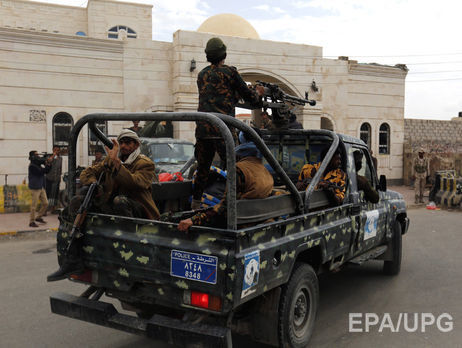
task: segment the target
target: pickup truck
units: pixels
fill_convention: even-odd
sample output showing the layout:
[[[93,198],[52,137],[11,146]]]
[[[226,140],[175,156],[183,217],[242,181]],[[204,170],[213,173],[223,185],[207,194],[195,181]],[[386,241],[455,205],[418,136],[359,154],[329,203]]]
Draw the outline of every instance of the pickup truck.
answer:
[[[306,347],[313,332],[319,300],[318,274],[337,271],[348,263],[360,264],[371,259],[382,259],[384,274],[395,275],[400,271],[403,235],[408,230],[409,221],[403,196],[387,189],[385,176],[378,179],[366,145],[359,139],[325,130],[282,130],[264,131],[261,137],[251,128],[232,117],[217,113],[173,113],[91,114],[80,119],[71,130],[69,153],[69,172],[72,177],[76,167],[76,145],[79,133],[86,123],[105,144],[110,142],[95,126],[95,121],[128,120],[206,121],[216,126],[225,140],[227,148],[227,226],[223,228],[193,226],[187,234],[176,229],[179,220],[192,215],[188,201],[191,191],[191,181],[153,183],[153,197],[160,206],[170,206],[160,221],[130,218],[89,212],[81,230],[84,239],[82,257],[87,270],[82,274],[70,276],[70,280],[87,284],[87,290],[79,296],[61,293],[53,294],[50,298],[53,313],[141,335],[180,346],[232,347],[232,332],[249,335],[256,341],[280,347]],[[237,128],[251,138],[263,154],[266,166],[274,176],[276,194],[264,199],[236,200],[234,143],[229,127]],[[326,193],[315,188],[337,147],[342,153],[342,168],[347,175],[347,187],[344,201],[340,206],[332,202]],[[378,191],[380,198],[378,203],[369,203],[357,188],[357,173],[353,158],[355,150],[364,153],[361,172]],[[295,186],[300,169],[307,162],[318,162],[321,150],[329,149],[318,171],[305,191],[299,192]],[[58,262],[69,244],[72,223],[62,213],[57,238]],[[100,300],[103,295],[118,300],[125,311],[116,308],[115,304]],[[74,178],[70,178],[69,197],[75,195]]]

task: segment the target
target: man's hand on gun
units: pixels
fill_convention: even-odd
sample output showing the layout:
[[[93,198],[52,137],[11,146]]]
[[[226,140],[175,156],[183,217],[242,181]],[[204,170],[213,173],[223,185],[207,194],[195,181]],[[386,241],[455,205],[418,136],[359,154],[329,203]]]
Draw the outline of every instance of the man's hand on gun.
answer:
[[[178,230],[182,231],[183,232],[188,232],[189,228],[193,225],[192,219],[190,218],[182,220],[181,220],[179,224],[178,225]]]
[[[118,156],[119,152],[119,145],[116,139],[111,139],[113,145],[112,149],[109,149],[106,145],[105,147],[107,155],[113,162],[115,167],[118,170],[120,168],[121,162]]]

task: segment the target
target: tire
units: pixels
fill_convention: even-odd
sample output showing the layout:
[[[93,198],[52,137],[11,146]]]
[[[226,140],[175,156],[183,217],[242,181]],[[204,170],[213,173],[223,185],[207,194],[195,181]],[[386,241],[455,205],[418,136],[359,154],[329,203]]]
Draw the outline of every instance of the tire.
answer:
[[[387,275],[395,275],[399,274],[401,266],[402,252],[402,231],[401,224],[397,221],[395,221],[392,239],[390,245],[392,249],[392,260],[384,261],[383,268],[383,272]]]
[[[316,314],[319,302],[319,289],[318,280],[315,272],[310,265],[301,263],[296,263],[289,282],[282,287],[281,297],[279,307],[279,316],[278,325],[279,341],[280,347],[295,348],[299,348],[307,346],[313,332]]]

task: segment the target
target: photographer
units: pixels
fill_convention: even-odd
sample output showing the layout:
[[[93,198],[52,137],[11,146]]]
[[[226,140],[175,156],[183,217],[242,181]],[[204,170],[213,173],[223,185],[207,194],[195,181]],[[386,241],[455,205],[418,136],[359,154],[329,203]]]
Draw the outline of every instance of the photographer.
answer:
[[[45,187],[45,174],[49,172],[51,168],[51,163],[54,158],[55,154],[54,154],[47,159],[39,155],[37,151],[29,151],[29,157],[30,163],[28,169],[28,175],[29,187],[32,197],[30,215],[30,220],[29,227],[38,227],[36,222],[46,223],[42,217],[45,213],[48,206],[48,202]],[[35,216],[37,203],[40,199],[41,207],[36,218]]]

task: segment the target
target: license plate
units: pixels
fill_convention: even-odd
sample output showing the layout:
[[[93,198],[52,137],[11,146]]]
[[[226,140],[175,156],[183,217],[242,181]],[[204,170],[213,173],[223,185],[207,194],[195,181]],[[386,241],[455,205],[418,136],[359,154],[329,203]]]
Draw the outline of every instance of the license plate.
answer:
[[[218,258],[214,256],[199,254],[176,250],[171,250],[171,266],[170,275],[177,277],[207,283],[216,284],[217,274],[217,268]]]

